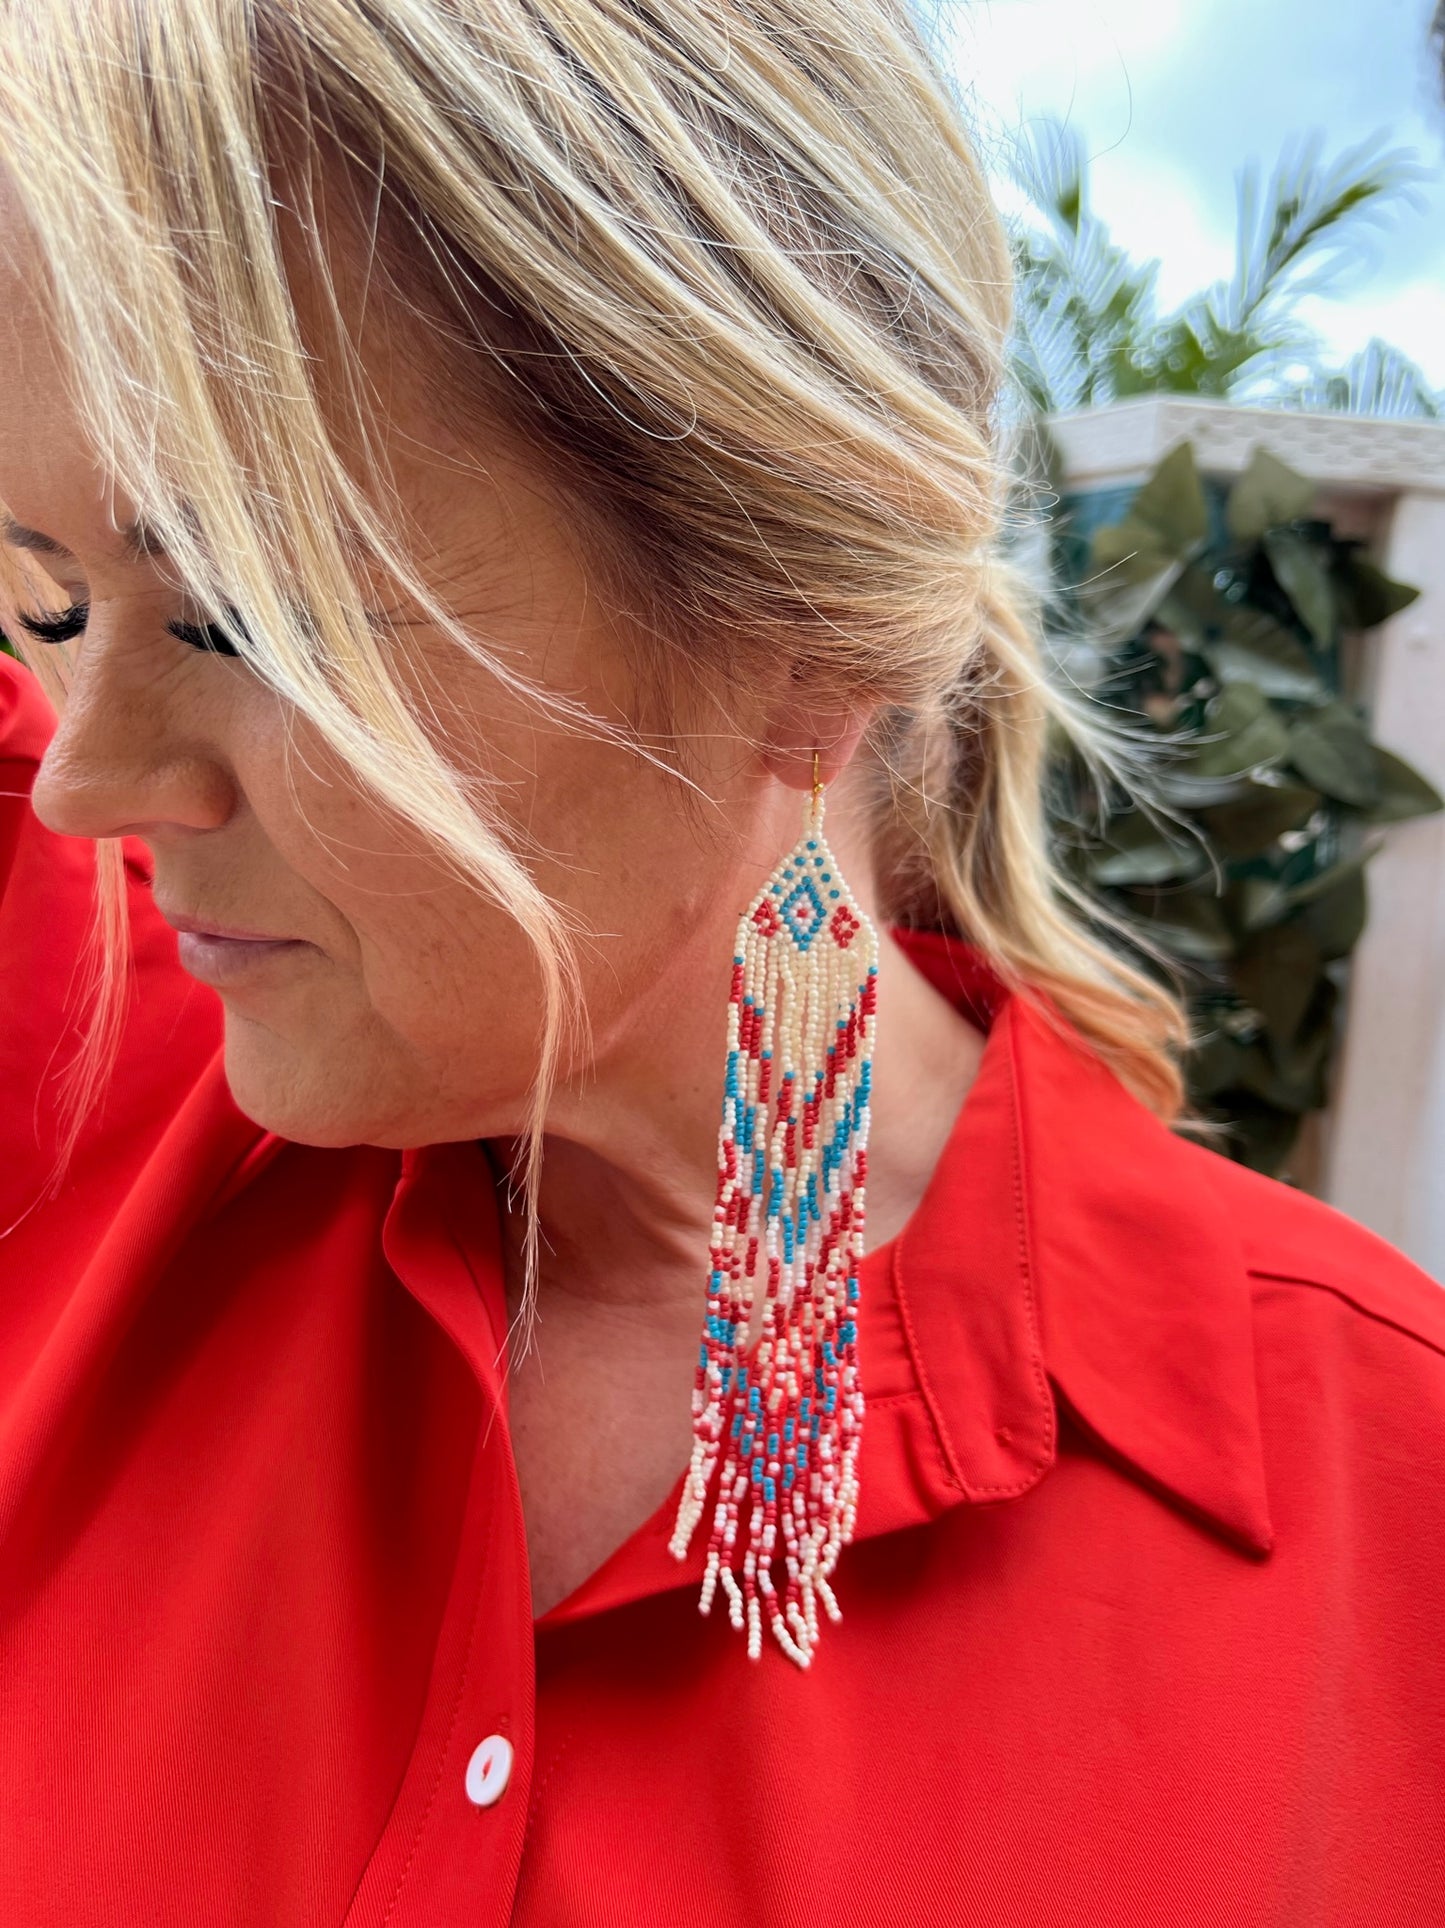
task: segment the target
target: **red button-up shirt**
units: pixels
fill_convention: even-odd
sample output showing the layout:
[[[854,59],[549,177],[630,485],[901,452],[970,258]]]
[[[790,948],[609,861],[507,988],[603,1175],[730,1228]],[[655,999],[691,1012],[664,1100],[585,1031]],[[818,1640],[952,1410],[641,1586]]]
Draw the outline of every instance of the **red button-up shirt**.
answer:
[[[480,1147],[314,1149],[277,1140],[236,1111],[220,1070],[218,1001],[183,974],[149,900],[144,849],[129,847],[138,986],[111,1095],[88,1124],[63,1192],[47,1199],[55,1073],[74,1042],[63,1015],[89,909],[89,851],[38,826],[24,795],[53,719],[29,678],[0,660],[0,1042],[5,1100],[0,1191],[0,1918],[6,1928],[343,1924],[350,1928],[767,1928],[796,1923],[1420,1928],[1445,1917],[1445,1295],[1401,1256],[1343,1217],[1167,1132],[1091,1057],[954,943],[912,937],[912,959],[989,1030],[982,1066],[925,1196],[903,1234],[866,1260],[860,1349],[867,1402],[858,1533],[836,1572],[843,1615],[803,1674],[769,1644],[754,1664],[721,1612],[697,1613],[701,1545],[680,1565],[666,1551],[677,1492],[579,1588],[536,1622],[499,1370],[506,1327],[492,1180]]]

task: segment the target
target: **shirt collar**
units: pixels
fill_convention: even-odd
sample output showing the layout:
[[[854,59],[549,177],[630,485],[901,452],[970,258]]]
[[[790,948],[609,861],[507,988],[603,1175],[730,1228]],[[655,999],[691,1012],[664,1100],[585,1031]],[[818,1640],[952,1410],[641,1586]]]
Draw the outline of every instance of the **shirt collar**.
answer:
[[[937,934],[897,933],[916,967],[989,1031],[984,1057],[930,1195],[900,1241],[904,1280],[916,1268],[924,1289],[908,1292],[923,1329],[920,1366],[936,1390],[938,1410],[970,1498],[993,1479],[1021,1481],[1045,1442],[1035,1362],[1021,1334],[1036,1312],[1043,1371],[1086,1431],[1117,1455],[1125,1471],[1173,1498],[1244,1551],[1266,1555],[1274,1545],[1264,1475],[1254,1356],[1252,1297],[1242,1248],[1212,1179],[1213,1155],[1177,1136],[1128,1091],[1041,1000],[1006,992],[973,951]],[[979,1361],[993,1397],[979,1397]],[[1021,1431],[1010,1422],[1013,1411],[1032,1417]],[[998,1456],[999,1425],[1012,1434]],[[993,1308],[985,1320],[974,1296]],[[984,1191],[970,1165],[988,1176]]]

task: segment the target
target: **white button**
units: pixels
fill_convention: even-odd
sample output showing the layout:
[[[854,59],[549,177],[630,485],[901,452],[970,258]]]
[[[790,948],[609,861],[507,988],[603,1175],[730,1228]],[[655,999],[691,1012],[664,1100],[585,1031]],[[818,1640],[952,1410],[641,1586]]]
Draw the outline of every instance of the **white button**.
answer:
[[[467,1796],[475,1805],[486,1807],[496,1802],[508,1785],[514,1754],[513,1747],[505,1736],[493,1734],[480,1743],[471,1755],[466,1771],[465,1783]]]

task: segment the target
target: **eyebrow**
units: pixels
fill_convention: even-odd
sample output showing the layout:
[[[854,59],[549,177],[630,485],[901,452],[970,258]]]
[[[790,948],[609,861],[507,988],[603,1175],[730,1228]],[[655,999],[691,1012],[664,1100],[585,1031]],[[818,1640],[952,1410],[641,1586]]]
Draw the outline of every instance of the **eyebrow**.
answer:
[[[69,556],[72,552],[53,538],[14,519],[8,512],[0,511],[0,538],[17,548],[52,557]],[[156,531],[141,518],[122,526],[119,532],[121,558],[127,562],[153,559],[166,553]]]

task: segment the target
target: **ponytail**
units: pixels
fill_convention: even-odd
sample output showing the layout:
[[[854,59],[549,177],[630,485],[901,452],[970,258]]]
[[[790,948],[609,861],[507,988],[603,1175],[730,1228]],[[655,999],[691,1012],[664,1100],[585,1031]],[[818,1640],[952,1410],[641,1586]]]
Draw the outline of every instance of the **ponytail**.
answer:
[[[948,930],[973,942],[1010,989],[1041,996],[1149,1108],[1172,1123],[1185,1102],[1178,1059],[1188,1043],[1188,1026],[1178,999],[1088,929],[1077,894],[1050,857],[1044,798],[1045,761],[1051,718],[1073,733],[1079,726],[1044,677],[1036,599],[1011,565],[997,557],[990,566],[980,599],[980,635],[960,678],[931,701],[888,719],[879,748],[890,789],[879,830],[882,899],[889,915],[901,925]]]

